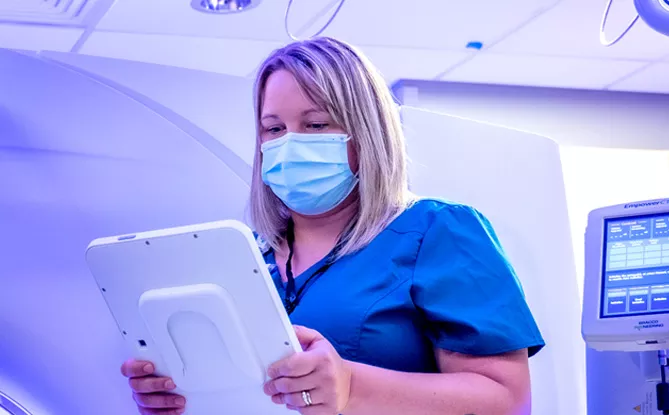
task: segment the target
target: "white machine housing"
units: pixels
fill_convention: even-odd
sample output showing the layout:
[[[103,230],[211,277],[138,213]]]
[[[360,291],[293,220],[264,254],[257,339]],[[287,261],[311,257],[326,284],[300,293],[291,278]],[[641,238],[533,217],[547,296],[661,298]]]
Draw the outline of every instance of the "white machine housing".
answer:
[[[599,208],[590,212],[585,237],[585,274],[582,319],[582,336],[589,347],[601,351],[621,351],[626,352],[649,351],[669,348],[669,199],[656,199]]]

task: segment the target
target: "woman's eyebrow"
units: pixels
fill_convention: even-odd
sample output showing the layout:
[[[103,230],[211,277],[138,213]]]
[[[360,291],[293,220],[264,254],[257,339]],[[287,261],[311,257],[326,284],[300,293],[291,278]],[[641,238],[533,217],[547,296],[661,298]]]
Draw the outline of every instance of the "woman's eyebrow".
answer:
[[[321,110],[316,108],[313,108],[302,111],[301,115],[304,116],[314,113],[319,114],[328,114],[328,112],[324,110]],[[262,116],[261,120],[270,119],[280,119],[279,115],[269,113],[271,114],[266,114]]]
[[[323,114],[327,114],[327,111],[314,108],[310,109],[308,109],[302,112],[302,116],[304,116],[308,115],[312,113]]]

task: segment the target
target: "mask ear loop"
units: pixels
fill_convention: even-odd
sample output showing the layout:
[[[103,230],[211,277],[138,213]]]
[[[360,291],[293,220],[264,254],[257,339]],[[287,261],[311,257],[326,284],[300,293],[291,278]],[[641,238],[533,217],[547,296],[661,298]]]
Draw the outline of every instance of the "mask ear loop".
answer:
[[[340,2],[336,9],[330,18],[324,26],[317,32],[310,37],[314,37],[318,36],[326,30],[338,14],[344,4],[346,0],[340,0]],[[284,20],[284,24],[285,30],[288,35],[292,40],[297,41],[301,40],[292,34],[289,29],[288,20],[289,13],[292,6],[293,0],[289,0],[286,10]]]
[[[623,33],[616,38],[614,40],[610,41],[606,39],[605,30],[606,23],[609,15],[613,0],[608,0],[606,8],[604,12],[600,27],[600,41],[603,45],[607,47],[612,46],[617,43],[632,29],[639,19],[640,17],[637,12],[637,15],[623,32]]]

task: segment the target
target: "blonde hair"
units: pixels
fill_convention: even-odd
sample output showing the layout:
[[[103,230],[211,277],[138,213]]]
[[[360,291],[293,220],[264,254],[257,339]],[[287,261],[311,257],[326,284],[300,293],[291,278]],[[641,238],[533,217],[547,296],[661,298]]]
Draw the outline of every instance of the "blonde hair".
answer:
[[[270,75],[279,70],[285,70],[292,74],[309,99],[329,113],[333,120],[350,135],[359,160],[358,210],[339,242],[338,258],[364,248],[400,214],[411,201],[407,176],[405,141],[401,125],[399,111],[383,78],[368,60],[351,46],[331,38],[322,37],[290,44],[273,52],[260,67],[254,87],[254,101],[257,137],[251,189],[250,210],[252,220],[256,230],[274,249],[278,248],[284,237],[290,218],[289,210],[262,180],[260,141],[261,126],[260,122],[265,86]]]

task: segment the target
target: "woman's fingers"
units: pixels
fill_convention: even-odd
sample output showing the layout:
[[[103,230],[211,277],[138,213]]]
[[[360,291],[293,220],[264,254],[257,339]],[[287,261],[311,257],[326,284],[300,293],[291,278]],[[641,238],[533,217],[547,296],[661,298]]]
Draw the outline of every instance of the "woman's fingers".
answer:
[[[285,394],[279,394],[273,395],[271,399],[276,404],[284,404],[300,408],[313,405],[318,405],[323,403],[322,395],[317,389],[309,391],[310,405],[305,402],[302,392],[289,393]]]
[[[122,364],[121,369],[122,374],[126,377],[130,378],[150,375],[154,372],[155,368],[151,362],[132,360],[128,360]]]
[[[183,408],[179,409],[159,409],[147,408],[139,407],[139,413],[142,415],[182,415],[185,411]]]
[[[173,381],[169,378],[163,377],[158,377],[148,376],[150,377],[136,378],[131,378],[129,381],[130,386],[133,391],[139,393],[144,393],[167,392],[173,390],[176,386]]]
[[[318,383],[316,378],[312,375],[296,378],[284,377],[278,378],[267,382],[264,386],[264,393],[270,396],[278,394],[296,393],[301,391],[313,389]]]
[[[181,396],[172,394],[162,393],[143,394],[135,393],[133,397],[138,406],[145,408],[164,409],[177,409],[185,407],[185,399]]]
[[[140,414],[145,415],[179,415],[184,413],[184,408],[186,403],[185,398],[179,395],[168,393],[177,387],[171,378],[165,377],[151,376],[155,371],[155,367],[151,362],[132,360],[132,359],[123,363],[121,367],[122,374],[129,379],[129,383],[133,393],[133,398],[137,404]]]

